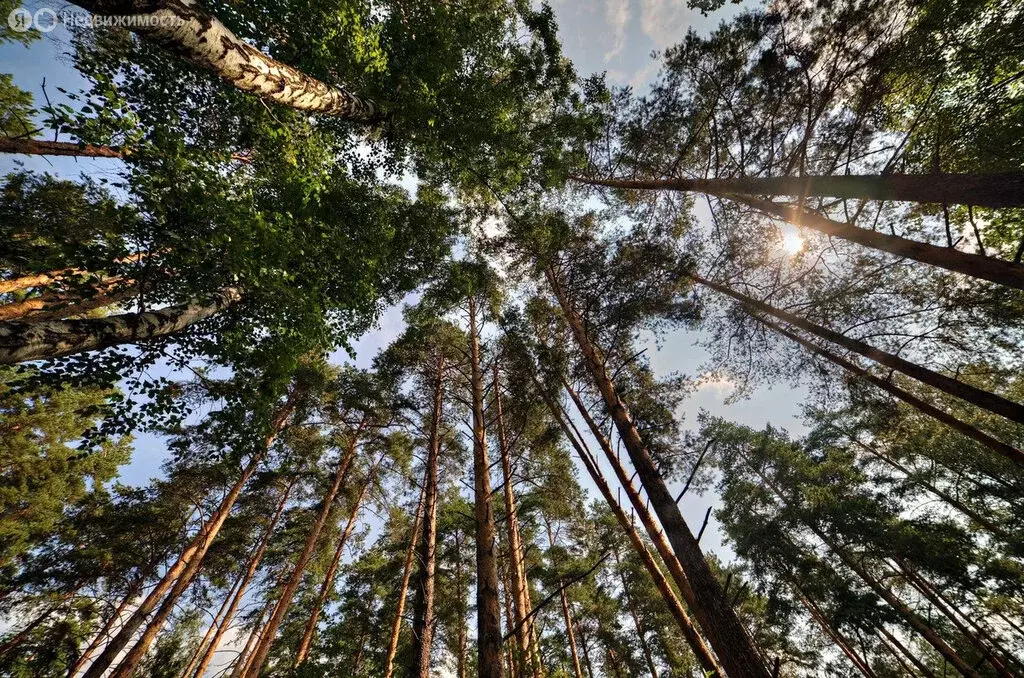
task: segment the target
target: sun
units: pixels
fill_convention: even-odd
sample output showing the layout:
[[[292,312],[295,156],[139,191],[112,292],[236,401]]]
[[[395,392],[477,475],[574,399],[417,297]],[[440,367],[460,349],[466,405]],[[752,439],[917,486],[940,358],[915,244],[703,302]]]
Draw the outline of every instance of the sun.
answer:
[[[785,232],[782,237],[782,241],[781,245],[783,250],[789,255],[795,255],[802,251],[805,243],[803,238],[797,232]]]

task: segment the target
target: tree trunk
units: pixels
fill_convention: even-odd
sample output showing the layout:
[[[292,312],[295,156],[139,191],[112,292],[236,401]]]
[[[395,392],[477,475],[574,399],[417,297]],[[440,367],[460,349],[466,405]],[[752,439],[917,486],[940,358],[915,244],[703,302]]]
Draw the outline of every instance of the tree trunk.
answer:
[[[437,515],[439,492],[439,481],[438,474],[442,434],[445,361],[443,353],[439,352],[434,384],[426,464],[424,472],[424,488],[423,519],[420,525],[419,549],[417,558],[419,565],[414,591],[412,637],[409,669],[407,673],[409,678],[429,678],[434,625]]]
[[[550,395],[542,391],[543,396],[552,411],[552,415],[557,421],[579,457],[591,478],[629,539],[634,549],[644,565],[686,640],[702,667],[709,676],[723,676],[723,671],[707,647],[661,569],[639,534],[632,522],[622,509],[593,457],[580,437],[573,432],[559,408],[553,403]]]
[[[79,298],[73,301],[66,299],[55,299],[50,295],[33,297],[17,302],[0,305],[0,321],[18,320],[35,323],[44,321],[59,320],[84,314],[97,309],[103,308],[129,300],[138,293],[138,286],[131,284],[122,287],[113,282],[102,288],[97,288],[92,296]]]
[[[229,589],[218,610],[208,626],[200,643],[195,649],[189,663],[183,671],[179,674],[179,678],[190,678],[201,659],[205,654],[209,643],[221,625],[242,581],[244,575],[240,573]]]
[[[629,588],[622,567],[618,550],[616,547],[614,553],[623,589],[623,596],[625,600],[637,633],[637,639],[649,668],[651,673],[651,678],[659,678],[659,674],[649,645],[646,639],[646,632],[636,608],[629,593]],[[667,586],[667,579],[665,583]]]
[[[993,208],[1024,207],[1024,171],[992,173],[907,175],[899,174],[756,177],[708,179],[668,179],[656,180],[590,179],[573,176],[574,180],[591,185],[634,190],[668,190],[703,193],[718,196],[737,194],[753,196],[829,197],[843,199],[898,201],[952,205],[969,205]]]
[[[946,393],[1018,423],[1024,423],[1024,406],[997,395],[941,374],[824,327],[815,324],[803,318],[742,294],[724,285],[693,275],[695,281],[709,288],[736,299],[751,310],[771,315],[823,339],[936,388]]]
[[[590,653],[589,643],[581,627],[577,625],[581,642],[582,653],[585,665],[587,670],[588,678],[595,678],[595,673]]]
[[[354,530],[357,515],[373,482],[380,463],[384,460],[382,455],[369,472],[363,487],[353,504],[344,529],[341,534],[331,562],[322,582],[321,587],[307,623],[297,650],[294,666],[297,670],[305,662],[313,639],[320,614],[334,586],[335,577],[344,551],[344,547]]]
[[[92,663],[84,674],[84,678],[100,678],[123,651],[137,630],[157,606],[167,592],[167,597],[154,619],[147,626],[142,636],[111,674],[111,678],[131,675],[143,657],[179,598],[198,571],[204,556],[226,520],[245,485],[263,460],[274,441],[294,411],[297,399],[302,389],[296,385],[285,404],[275,413],[270,434],[265,439],[263,448],[252,457],[239,478],[222,500],[210,518],[200,529],[183,552],[167,571],[156,586],[121,627],[117,635],[107,643],[99,657]]]
[[[764,325],[800,344],[815,354],[819,355],[884,391],[902,400],[924,414],[944,424],[1020,465],[1024,465],[1024,452],[1002,442],[886,380],[871,373],[850,361],[820,347],[779,325],[764,318],[753,316]]]
[[[455,551],[457,555],[455,577],[456,593],[458,597],[458,608],[459,612],[458,625],[458,637],[457,678],[468,678],[468,640],[467,623],[468,611],[466,601],[466,592],[463,586],[463,561],[461,556],[463,540],[461,536],[461,531],[457,529],[455,533]]]
[[[37,139],[18,139],[6,137],[0,137],[0,153],[8,153],[34,155],[105,158],[114,158],[119,159],[132,155],[133,149],[113,146],[97,145],[75,142],[69,142],[49,141]],[[251,157],[243,153],[231,153],[231,160],[247,163],[251,161]],[[0,292],[4,288],[0,283]]]
[[[524,620],[532,609],[529,592],[529,586],[525,571],[523,546],[519,526],[510,451],[504,422],[501,392],[500,369],[496,359],[493,365],[494,404],[496,411],[495,419],[503,477],[505,516],[509,553],[509,572],[517,653],[524,665],[521,671],[524,675],[528,672],[535,678],[542,678],[543,672],[539,663],[539,657],[533,642],[534,626],[532,620]]]
[[[396,603],[395,619],[392,626],[385,665],[385,678],[391,678],[394,671],[394,660],[397,653],[406,599],[411,578],[413,560],[416,553],[425,500],[427,480],[425,471],[420,494],[409,536],[409,542],[404,562],[402,579]]]
[[[825,234],[889,253],[899,257],[910,259],[962,274],[1018,289],[1024,289],[1024,265],[921,242],[859,227],[829,219],[816,212],[798,207],[774,202],[735,192],[724,191],[720,193],[706,190],[708,194],[743,204],[798,226],[807,227]],[[1016,200],[1020,201],[1024,193],[1018,190]]]
[[[801,603],[815,621],[851,662],[866,678],[877,678],[867,662],[859,656],[850,644],[826,618],[817,605],[806,594],[800,585],[793,581],[792,584],[796,590]]]
[[[936,678],[935,674],[911,651],[900,641],[881,625],[879,625],[878,630],[884,638],[887,645],[895,656],[903,655],[927,678]]]
[[[721,587],[704,557],[696,540],[686,524],[674,499],[660,475],[624,404],[619,397],[600,350],[591,341],[581,318],[569,303],[553,269],[546,271],[548,281],[569,324],[595,386],[601,395],[652,505],[665,530],[694,595],[691,607],[727,675],[731,678],[768,678],[769,674],[750,637],[726,599]]]
[[[138,20],[131,29],[144,38],[161,46],[196,66],[211,72],[237,88],[283,105],[303,111],[326,114],[364,123],[378,122],[381,118],[381,111],[375,102],[322,82],[264,54],[239,38],[215,17],[202,10],[194,0],[76,0],[76,4],[96,14],[105,15],[133,15]]]
[[[506,557],[499,567],[499,571],[504,598],[504,608],[506,628],[515,630],[516,623],[513,617],[513,606],[511,590],[509,579],[509,563]],[[519,650],[515,643],[506,645],[505,654],[507,663],[506,667],[507,678],[522,678],[520,668],[526,658]]]
[[[365,416],[353,434],[347,450],[340,460],[331,485],[324,497],[323,503],[314,523],[311,527],[302,551],[299,555],[271,616],[253,653],[252,660],[242,676],[245,678],[257,678],[276,638],[277,632],[297,591],[306,567],[312,555],[321,532],[327,520],[335,500],[347,476],[352,462],[356,455],[358,440],[367,422]]]
[[[220,642],[228,630],[236,612],[242,601],[249,584],[255,576],[276,527],[284,511],[287,501],[296,482],[297,478],[293,477],[287,486],[281,498],[258,546],[249,562],[238,589],[232,599],[224,618],[209,643],[194,673],[194,678],[203,678],[216,652]]]
[[[263,621],[276,605],[277,601],[272,599],[267,601],[255,622],[252,630],[243,649],[236,658],[232,667],[230,678],[238,678],[246,672],[252,660],[252,656],[251,652],[261,636]],[[283,577],[279,577],[278,584],[283,582]]]
[[[471,294],[468,298],[470,330],[470,348],[474,471],[474,516],[476,527],[477,598],[478,640],[478,678],[504,678],[502,655],[502,642],[495,530],[484,414],[483,383],[476,300]]]
[[[236,304],[242,299],[242,293],[236,288],[228,288],[210,299],[143,313],[128,313],[100,319],[92,319],[26,322],[13,321],[0,323],[0,364],[14,364],[28,361],[55,358],[90,350],[95,350],[127,343],[137,343],[179,332]]]
[[[573,621],[567,595],[564,581],[559,577],[558,583],[561,588],[560,593],[562,612],[566,627],[566,633],[568,640],[573,668],[575,678],[584,678],[575,636]],[[550,522],[544,517],[550,547],[554,547],[556,544]]]
[[[96,273],[76,268],[67,268],[38,273],[29,274],[0,281],[0,294],[4,294],[43,286],[62,281],[68,278],[79,276],[86,276],[103,277]],[[140,262],[152,254],[148,252],[141,252],[131,255],[116,259],[114,263],[119,264]]]

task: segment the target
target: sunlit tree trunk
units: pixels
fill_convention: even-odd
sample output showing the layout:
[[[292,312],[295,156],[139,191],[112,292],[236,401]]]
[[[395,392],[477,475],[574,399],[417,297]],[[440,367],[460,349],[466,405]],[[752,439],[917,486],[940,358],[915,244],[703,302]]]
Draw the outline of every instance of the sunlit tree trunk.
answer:
[[[348,448],[339,461],[338,466],[331,485],[324,496],[322,505],[313,524],[308,533],[304,546],[295,563],[281,593],[277,604],[261,635],[259,642],[253,652],[251,662],[242,675],[246,678],[256,678],[259,674],[274,642],[279,628],[296,593],[320,535],[331,511],[334,501],[345,481],[352,462],[356,455],[359,438],[367,422],[365,416],[357,428],[352,434]]]
[[[374,480],[375,476],[383,457],[380,457],[370,471],[360,492],[352,506],[345,526],[340,536],[331,562],[325,575],[298,647],[294,664],[295,668],[299,667],[306,661],[316,630],[316,626],[323,608],[334,586],[335,577],[341,561],[346,543],[354,530],[358,513]]]
[[[196,678],[203,678],[208,667],[212,660],[223,637],[229,629],[234,616],[243,600],[249,584],[255,576],[278,523],[284,511],[292,490],[297,480],[293,477],[282,494],[274,513],[253,555],[250,559],[240,584],[222,621],[206,648],[194,674]]]
[[[76,0],[76,4],[96,14],[105,15],[141,15],[151,21],[135,21],[132,29],[147,40],[158,44],[194,65],[211,72],[237,88],[283,105],[303,111],[326,114],[365,123],[377,122],[382,116],[378,105],[374,102],[318,80],[264,54],[239,38],[215,17],[207,13],[193,0]]]
[[[618,567],[623,590],[622,594],[625,601],[636,630],[638,643],[650,670],[652,678],[659,678],[659,673],[650,648],[646,638],[646,631],[631,597],[626,579],[621,567],[621,561],[617,547],[614,551],[616,562]],[[666,585],[668,584],[667,580],[664,580]]]
[[[821,628],[859,671],[867,678],[876,678],[875,674],[867,663],[853,648],[849,642],[828,620],[814,601],[809,598],[798,583],[792,582],[799,599],[804,607]]]
[[[167,594],[163,604],[140,638],[111,675],[119,677],[132,675],[178,600],[199,570],[203,558],[229,515],[243,488],[265,457],[274,441],[294,412],[296,401],[303,389],[296,384],[286,403],[277,410],[272,421],[271,432],[266,438],[260,451],[254,454],[235,483],[224,497],[216,509],[165,574],[105,647],[103,651],[85,672],[85,678],[100,678],[121,654],[139,628],[156,608],[161,599]]]
[[[561,586],[560,597],[561,607],[566,630],[570,653],[575,678],[584,678],[574,628],[574,624],[564,582],[560,577],[557,583]],[[556,544],[551,524],[544,515],[544,519],[548,537],[549,545],[553,548]]]

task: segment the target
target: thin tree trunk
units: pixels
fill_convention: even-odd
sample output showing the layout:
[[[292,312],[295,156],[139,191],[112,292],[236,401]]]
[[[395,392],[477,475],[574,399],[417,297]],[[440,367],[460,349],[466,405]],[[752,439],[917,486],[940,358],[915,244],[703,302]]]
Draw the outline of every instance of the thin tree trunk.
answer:
[[[875,674],[866,661],[860,657],[847,640],[826,618],[818,606],[804,591],[800,585],[793,581],[792,583],[797,592],[801,603],[811,616],[836,645],[858,670],[867,678],[876,678]]]
[[[566,627],[566,632],[568,640],[575,678],[584,678],[575,636],[573,621],[564,582],[560,576],[557,582],[561,588],[560,593],[562,612]],[[545,515],[544,519],[550,546],[553,548],[556,544],[551,525]]]
[[[455,552],[457,556],[456,560],[455,577],[456,594],[458,598],[458,608],[459,612],[458,625],[458,637],[457,678],[468,678],[468,640],[467,621],[468,613],[466,599],[466,592],[463,586],[463,560],[461,555],[463,542],[461,530],[456,529],[455,536]]]
[[[305,662],[314,637],[318,620],[327,599],[334,587],[334,581],[347,542],[355,528],[356,518],[373,482],[380,463],[384,460],[382,455],[371,469],[360,493],[353,504],[344,529],[341,534],[330,565],[325,575],[296,653],[294,668],[298,668]]]
[[[230,678],[238,678],[243,675],[250,665],[252,657],[251,653],[259,639],[261,635],[263,621],[276,605],[278,601],[271,599],[266,602],[250,633],[245,646],[234,662]],[[279,577],[278,585],[283,582],[283,577]]]
[[[499,596],[495,529],[484,418],[483,383],[476,300],[471,294],[468,298],[470,330],[470,345],[474,470],[474,517],[476,525],[478,651],[478,678],[504,678],[502,655],[502,639]]]
[[[285,508],[297,478],[293,477],[287,486],[281,498],[257,548],[250,560],[241,582],[221,623],[210,641],[194,674],[195,678],[203,677],[216,652],[220,642],[228,630],[236,612],[242,601],[249,584],[255,576],[263,557]]]
[[[438,473],[440,457],[442,431],[445,363],[443,354],[439,350],[433,392],[427,456],[424,474],[424,498],[418,556],[419,568],[414,589],[413,616],[410,664],[407,674],[408,678],[429,678],[430,671],[434,621],[437,520],[437,511],[439,495],[439,482]]]
[[[629,593],[629,588],[622,567],[618,550],[616,547],[614,553],[623,589],[623,596],[625,600],[637,633],[637,639],[649,668],[651,673],[652,678],[659,678],[659,674],[649,645],[646,638],[646,631],[631,597]],[[666,585],[669,583],[665,580]]]
[[[210,518],[200,529],[183,552],[167,571],[156,586],[121,627],[118,633],[105,647],[103,651],[85,672],[84,678],[100,678],[123,651],[135,633],[157,606],[167,592],[167,597],[156,616],[146,628],[142,636],[110,677],[128,676],[134,671],[179,598],[196,574],[205,555],[231,511],[243,488],[265,457],[274,441],[293,413],[302,388],[296,384],[285,404],[277,410],[272,421],[271,432],[266,438],[262,449],[252,456],[241,475],[222,500]]]
[[[933,371],[892,354],[870,346],[865,343],[811,322],[801,317],[774,307],[766,303],[740,293],[727,286],[710,281],[697,275],[692,275],[695,281],[705,286],[735,299],[751,310],[766,313],[839,346],[863,356],[974,405],[1018,423],[1024,423],[1024,406],[992,393]]]
[[[74,678],[101,645],[111,629],[142,589],[143,585],[162,559],[164,555],[159,555],[151,561],[147,567],[129,587],[113,612],[103,623],[101,627],[85,650],[73,664],[68,673],[68,678]]]
[[[590,649],[588,640],[585,635],[581,626],[577,625],[577,629],[581,640],[582,653],[585,665],[587,670],[588,678],[595,678],[595,673],[590,655]]]
[[[686,640],[704,670],[711,676],[723,676],[724,672],[707,647],[664,574],[631,521],[617,501],[611,489],[585,444],[570,428],[561,412],[561,408],[557,408],[546,391],[541,391],[557,421],[579,457],[591,478],[615,516],[644,565]]]
[[[30,274],[0,281],[0,294],[4,294],[43,286],[62,281],[68,278],[87,275],[99,277],[96,273],[76,268],[68,268]],[[141,252],[131,255],[116,259],[114,263],[119,264],[140,262],[152,254],[148,252]]]
[[[753,316],[760,322],[768,327],[805,347],[813,353],[819,355],[886,392],[900,399],[924,414],[944,424],[1020,465],[1024,465],[1024,452],[1002,442],[940,409],[892,383],[873,374],[848,360],[822,348],[777,324],[764,318]]]
[[[572,176],[573,180],[591,185],[634,190],[668,190],[703,193],[718,196],[737,194],[756,196],[828,197],[846,199],[897,201],[954,205],[962,204],[993,208],[1024,207],[1024,171],[991,173],[905,175],[901,174],[803,176],[641,180],[615,179],[594,179]]]
[[[173,334],[214,315],[238,303],[243,298],[238,288],[227,288],[210,299],[143,313],[127,313],[100,319],[91,319],[25,322],[16,321],[0,322],[0,364],[14,364],[28,361],[54,358],[129,343],[136,343]]]
[[[1013,678],[1013,674],[1007,669],[1005,662],[998,657],[995,652],[1003,648],[992,648],[976,635],[974,631],[963,622],[951,608],[946,605],[944,600],[937,595],[926,580],[915,572],[902,558],[893,558],[897,571],[902,572],[913,588],[923,595],[935,608],[941,614],[947,618],[953,625],[975,648],[981,652],[985,659],[1002,678]]]
[[[726,599],[721,586],[715,577],[650,455],[614,385],[599,348],[592,343],[581,318],[568,301],[553,269],[547,269],[548,281],[568,322],[585,361],[585,365],[602,397],[657,516],[660,520],[692,590],[694,599],[690,605],[726,673],[732,678],[769,678],[769,674],[752,640]]]
[[[713,192],[709,190],[703,192],[743,204],[796,225],[813,229],[822,233],[905,258],[1018,289],[1024,289],[1024,266],[1017,262],[1011,262],[921,242],[859,227],[829,219],[816,212],[791,205],[782,204],[735,192]],[[1016,199],[1020,200],[1024,192],[1018,191]]]
[[[884,638],[886,642],[891,648],[895,648],[895,652],[903,655],[927,678],[936,678],[935,674],[911,651],[900,641],[881,625],[879,625],[878,629]]]
[[[338,467],[330,487],[324,497],[323,503],[314,523],[311,527],[302,551],[299,555],[271,616],[253,653],[253,659],[243,675],[246,678],[257,678],[276,638],[277,632],[298,589],[303,575],[338,494],[347,477],[350,466],[355,457],[359,438],[367,422],[365,416],[353,434],[347,450],[339,461]]]
[[[506,557],[499,567],[504,598],[504,608],[506,628],[516,630],[516,621],[514,620],[511,588],[509,580],[509,563]],[[520,667],[522,663],[526,661],[525,655],[520,653],[515,643],[507,644],[505,652],[507,664],[507,678],[521,678]]]
[[[412,566],[418,541],[425,500],[427,479],[425,472],[420,494],[409,536],[409,542],[404,562],[402,579],[396,603],[395,619],[392,626],[385,665],[385,678],[391,678],[394,671],[394,660],[397,653],[407,595],[412,573]]]
[[[495,419],[503,478],[506,529],[510,563],[509,572],[513,610],[516,646],[522,662],[530,665],[530,674],[536,678],[541,678],[543,674],[533,641],[534,627],[532,619],[524,624],[525,617],[532,609],[524,562],[525,558],[519,526],[510,451],[505,428],[501,391],[500,370],[497,359],[493,365],[494,404],[496,411]],[[520,673],[527,674],[524,668]]]
[[[382,113],[375,102],[318,80],[264,54],[254,47],[240,39],[215,17],[202,10],[194,0],[76,0],[76,4],[96,14],[105,15],[132,15],[141,20],[132,25],[132,30],[151,42],[158,44],[196,66],[211,72],[241,90],[298,110],[326,114],[365,123],[379,122]]]
[[[189,663],[183,671],[179,674],[179,678],[189,678],[205,654],[209,643],[217,632],[243,580],[244,574],[240,573],[228,591],[218,610],[208,626],[200,643],[193,653]]]
[[[910,481],[924,488],[964,515],[976,524],[984,528],[995,536],[1007,541],[1012,541],[1013,537],[997,525],[963,502],[933,484],[921,479],[910,470],[894,460],[884,455],[875,448],[854,438],[853,442],[873,456],[881,460],[904,475]]]
[[[0,645],[0,657],[11,651],[27,639],[33,630],[44,622],[78,592],[83,584],[79,584],[71,591],[61,596],[59,600],[49,606],[40,614],[27,624],[22,630]]]

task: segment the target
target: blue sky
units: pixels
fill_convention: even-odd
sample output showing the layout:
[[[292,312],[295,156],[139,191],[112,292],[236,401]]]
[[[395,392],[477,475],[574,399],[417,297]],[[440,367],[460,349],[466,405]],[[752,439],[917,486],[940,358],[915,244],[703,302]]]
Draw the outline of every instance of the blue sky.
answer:
[[[688,8],[683,0],[553,0],[566,55],[574,61],[581,75],[605,71],[611,84],[629,85],[642,92],[657,73],[658,65],[650,53],[667,48],[682,38],[690,27],[704,33],[742,9],[731,4],[707,18]],[[760,388],[748,398],[728,405],[725,401],[732,391],[730,383],[720,380],[706,380],[682,406],[679,413],[686,426],[693,426],[701,410],[758,428],[769,422],[798,434],[804,430],[797,416],[806,392],[786,384]],[[67,64],[68,34],[60,27],[28,48],[14,44],[0,45],[0,72],[14,73],[16,84],[33,93],[40,104],[43,100],[42,85],[44,78],[51,101],[63,99],[57,87],[73,91],[86,86],[81,77]],[[661,375],[677,372],[696,377],[709,356],[695,345],[701,334],[682,330],[662,338],[659,349],[651,343],[648,353],[654,370]],[[21,167],[71,178],[84,173],[95,176],[116,172],[116,161],[60,158],[17,157],[0,155],[0,175]],[[357,365],[368,367],[375,353],[397,335],[402,326],[400,308],[393,308],[382,316],[379,327],[355,342]],[[158,473],[164,450],[159,441],[147,435],[138,439],[135,459],[124,471],[124,481],[139,485]],[[716,496],[685,498],[681,506],[695,532],[709,503],[716,503]],[[713,524],[704,540],[712,550],[721,551],[720,536]],[[43,4],[35,1],[26,4],[31,10]]]

